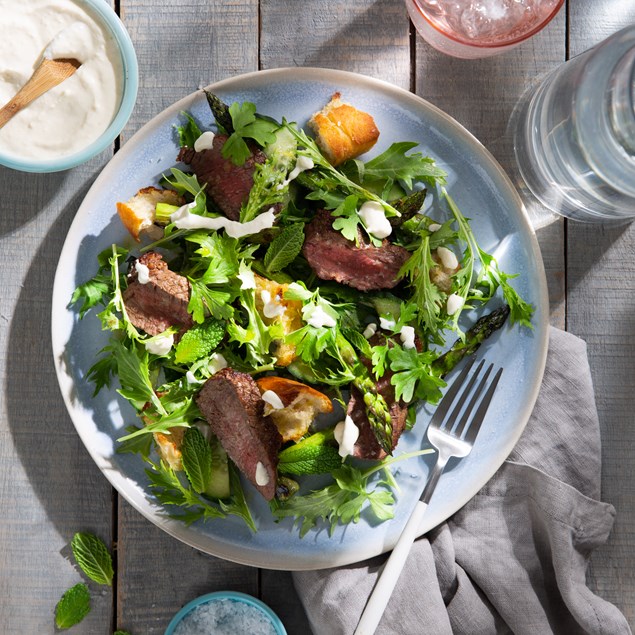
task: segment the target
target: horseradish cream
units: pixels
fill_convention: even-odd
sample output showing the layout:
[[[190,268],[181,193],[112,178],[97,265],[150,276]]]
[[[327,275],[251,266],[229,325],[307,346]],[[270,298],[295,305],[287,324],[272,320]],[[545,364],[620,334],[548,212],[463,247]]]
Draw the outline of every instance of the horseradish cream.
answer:
[[[28,80],[43,59],[76,58],[82,63],[75,74],[47,92],[13,117],[0,131],[0,152],[20,158],[44,160],[63,157],[76,153],[96,141],[112,122],[120,105],[123,88],[123,70],[120,52],[113,37],[96,15],[87,8],[71,0],[0,0],[0,105],[7,103]]]

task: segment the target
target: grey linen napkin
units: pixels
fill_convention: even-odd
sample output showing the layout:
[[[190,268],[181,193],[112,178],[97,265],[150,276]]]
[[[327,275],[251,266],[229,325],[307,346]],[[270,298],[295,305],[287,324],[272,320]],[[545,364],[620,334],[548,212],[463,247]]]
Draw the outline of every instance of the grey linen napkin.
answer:
[[[592,593],[586,585],[585,577],[589,554],[607,540],[616,513],[611,505],[600,501],[600,444],[598,419],[584,341],[570,334],[551,328],[547,364],[539,396],[529,422],[514,451],[488,484],[449,520],[416,541],[378,629],[377,635],[432,635],[459,634],[574,635],[578,633],[617,635],[632,633],[626,620],[616,607]],[[294,583],[315,635],[352,635],[386,556],[381,557],[343,568],[293,573]]]

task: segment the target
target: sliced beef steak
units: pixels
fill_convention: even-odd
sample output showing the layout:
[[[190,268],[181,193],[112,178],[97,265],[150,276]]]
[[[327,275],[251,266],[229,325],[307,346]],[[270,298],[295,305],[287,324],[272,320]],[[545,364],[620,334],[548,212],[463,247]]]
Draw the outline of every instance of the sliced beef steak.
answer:
[[[385,457],[386,453],[379,444],[372,429],[367,416],[362,393],[356,387],[352,387],[347,409],[347,413],[359,429],[360,433],[354,448],[353,456],[357,458],[379,460]],[[389,383],[393,373],[388,370],[377,382],[377,390],[384,398],[389,408],[392,425],[392,448],[394,449],[405,427],[407,415],[407,405],[402,400],[396,401],[394,387]]]
[[[231,220],[239,220],[240,210],[243,203],[247,201],[253,182],[254,166],[258,163],[264,163],[266,158],[263,152],[259,150],[253,150],[251,155],[242,166],[237,166],[230,160],[223,157],[221,152],[228,136],[219,134],[214,137],[212,148],[197,152],[191,148],[182,148],[177,159],[191,166],[200,183],[207,185],[206,191],[223,213]]]
[[[241,471],[267,500],[272,500],[276,491],[278,452],[283,441],[275,425],[270,418],[263,415],[264,403],[256,383],[250,375],[226,367],[207,380],[196,399],[199,408],[228,455]]]
[[[360,245],[356,246],[354,242],[348,240],[338,231],[332,228],[333,218],[328,211],[320,210],[305,229],[306,238],[303,247],[303,254],[318,277],[324,280],[334,280],[362,291],[366,291],[393,288],[399,281],[398,272],[411,254],[405,249],[386,241],[379,247],[363,242],[360,237]]]
[[[136,262],[148,268],[148,280],[140,280],[136,266],[132,268],[128,281],[128,286],[124,292],[123,297],[127,314],[133,325],[151,335],[157,335],[173,325],[185,330],[193,325],[192,316],[187,311],[190,293],[190,284],[186,278],[169,270],[167,263],[163,260],[161,255],[155,252],[148,252],[140,257]]]

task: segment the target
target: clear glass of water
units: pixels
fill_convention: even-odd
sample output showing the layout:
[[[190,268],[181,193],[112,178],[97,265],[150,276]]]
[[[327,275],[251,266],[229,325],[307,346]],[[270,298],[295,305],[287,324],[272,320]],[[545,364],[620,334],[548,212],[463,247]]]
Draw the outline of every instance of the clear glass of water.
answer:
[[[528,188],[548,209],[572,219],[591,222],[626,221],[635,218],[635,24],[615,34],[597,46],[567,62],[546,77],[536,90],[523,102],[516,120],[514,135],[514,149],[519,170]]]
[[[456,57],[469,59],[486,57],[502,53],[518,45],[545,27],[555,16],[563,4],[564,0],[406,0],[406,4],[411,20],[422,37],[431,45],[442,52]]]

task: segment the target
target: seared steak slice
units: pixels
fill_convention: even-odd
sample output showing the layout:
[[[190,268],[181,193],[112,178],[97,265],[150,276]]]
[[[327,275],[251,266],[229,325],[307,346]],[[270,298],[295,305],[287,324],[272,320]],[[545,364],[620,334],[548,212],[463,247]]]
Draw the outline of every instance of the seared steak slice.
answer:
[[[367,416],[362,393],[353,385],[347,409],[347,413],[359,429],[360,434],[355,444],[353,454],[356,458],[379,460],[385,457],[386,453],[379,444],[371,427]],[[389,408],[393,430],[392,437],[392,448],[395,448],[405,427],[407,415],[407,405],[402,400],[396,401],[394,388],[390,382],[393,372],[387,371],[378,381],[377,386],[378,392],[383,396]]]
[[[398,272],[411,255],[406,249],[386,241],[379,248],[367,243],[360,238],[360,247],[356,246],[354,242],[348,240],[338,231],[332,228],[333,218],[328,211],[320,210],[315,217],[305,228],[305,241],[303,247],[303,254],[318,277],[324,280],[334,280],[363,291],[393,288],[399,281]]]
[[[256,383],[250,375],[226,367],[207,380],[196,399],[199,408],[228,455],[240,470],[267,500],[272,500],[276,491],[278,452],[283,441],[275,425],[270,418],[263,415],[264,403]]]
[[[207,184],[206,191],[226,217],[235,221],[239,220],[241,205],[246,202],[253,184],[254,167],[256,163],[264,163],[266,158],[263,152],[259,150],[252,150],[252,154],[242,166],[237,166],[229,160],[224,158],[221,153],[222,148],[228,137],[220,134],[214,137],[212,148],[197,152],[191,148],[181,148],[177,160],[189,164],[201,184]]]
[[[161,255],[155,252],[148,252],[140,257],[136,262],[148,268],[148,281],[144,283],[140,282],[136,266],[132,268],[128,278],[128,286],[123,295],[124,304],[129,318],[134,326],[153,336],[161,333],[171,326],[176,326],[186,330],[193,325],[192,317],[187,310],[190,293],[190,283],[186,278],[169,270]]]

